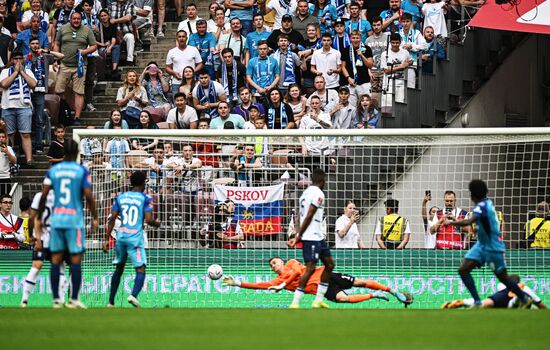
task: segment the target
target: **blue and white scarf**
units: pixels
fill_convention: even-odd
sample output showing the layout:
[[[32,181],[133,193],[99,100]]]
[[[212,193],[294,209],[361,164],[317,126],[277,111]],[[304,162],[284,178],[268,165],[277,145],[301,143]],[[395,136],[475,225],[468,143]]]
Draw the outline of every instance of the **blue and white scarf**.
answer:
[[[362,66],[363,62],[360,56],[356,56],[355,53],[356,50],[353,47],[353,45],[350,45],[349,50],[350,61],[351,61],[353,72],[353,78],[355,83],[359,82],[358,81],[357,66]],[[365,47],[363,43],[361,42],[359,47],[358,50],[360,51],[364,51]]]
[[[336,9],[338,18],[342,18],[343,17],[345,13],[346,3],[348,1],[344,0],[334,0],[333,2]]]
[[[113,138],[111,143],[110,152],[110,157],[111,167],[114,169],[120,169],[124,167],[124,160],[125,156],[129,150],[126,147],[126,143],[123,139],[119,138]]]
[[[276,112],[275,107],[271,104],[270,103],[268,110],[267,115],[268,113],[268,128],[274,129],[275,128],[275,124]],[[288,123],[288,118],[286,114],[286,110],[284,107],[284,103],[280,101],[280,121],[281,129],[285,129],[287,127]]]
[[[342,49],[343,49],[347,48],[351,46],[351,43],[350,38],[348,33],[344,32],[343,41],[343,46],[344,47],[340,48],[340,37],[337,35],[334,36],[332,46],[335,49],[339,51]]]
[[[216,103],[217,101],[217,97],[214,85],[212,81],[210,81],[208,89],[208,96],[206,96],[204,89],[201,84],[198,84],[197,92],[199,101],[202,104],[209,102],[210,103]],[[209,109],[207,113],[209,116],[211,120],[219,116],[218,115],[217,109]]]
[[[347,31],[350,35],[353,30],[354,30],[352,26],[354,23],[358,23],[358,25],[356,29],[357,30],[363,35],[363,29],[362,27],[363,21],[364,20],[360,19],[356,22],[355,22],[351,19],[350,19],[347,26]]]
[[[260,87],[264,88],[268,86],[270,84],[272,72],[271,69],[272,62],[270,57],[266,57],[265,60],[258,56],[256,63],[256,69],[257,83]],[[263,76],[262,71],[263,71],[261,61],[265,61],[264,60],[266,61],[266,71]],[[265,80],[266,78],[265,84],[266,82],[265,86],[260,85],[265,81],[262,81],[262,79],[265,74]]]
[[[230,101],[231,100],[237,100],[237,63],[235,59],[233,59],[232,64],[232,87],[230,92],[229,86],[227,70],[227,64],[223,60],[222,67],[222,84],[224,88],[224,90]]]
[[[34,63],[32,57],[33,59],[32,53],[29,53],[26,64],[25,68],[31,70],[34,74],[35,79],[36,77],[37,84],[33,92],[46,92],[46,88],[45,77],[46,70],[45,59],[43,55],[38,55]]]
[[[285,57],[285,61],[284,70],[285,74],[284,79],[283,86],[289,86],[292,84],[296,83],[296,79],[294,69],[294,58],[291,51],[287,50]],[[282,54],[279,48],[274,54],[274,58],[278,63],[281,67],[281,60],[280,58]]]
[[[30,90],[28,85],[25,79],[19,73],[9,89],[9,95],[8,100],[22,100],[24,104],[31,104],[31,99]],[[8,77],[12,75],[14,71],[14,67],[12,65],[9,69]]]
[[[84,61],[80,49],[77,53],[78,60],[77,75],[80,79],[81,78],[84,76]]]
[[[282,8],[286,10],[286,14],[290,14],[290,12],[291,4],[290,6],[291,0],[279,0],[279,4]]]

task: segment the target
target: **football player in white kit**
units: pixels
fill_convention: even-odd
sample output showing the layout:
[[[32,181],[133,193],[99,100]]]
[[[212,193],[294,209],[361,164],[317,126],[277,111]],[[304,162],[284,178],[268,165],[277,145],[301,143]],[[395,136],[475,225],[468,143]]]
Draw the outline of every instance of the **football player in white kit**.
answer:
[[[300,301],[304,294],[304,290],[309,279],[315,271],[317,262],[320,258],[325,267],[321,277],[316,296],[311,308],[328,308],[328,306],[324,301],[324,297],[330,281],[330,277],[335,266],[335,262],[331,256],[330,250],[325,240],[325,233],[323,227],[324,207],[325,197],[322,190],[325,184],[325,179],[326,175],[323,170],[317,168],[313,171],[311,180],[313,184],[306,189],[300,198],[300,211],[299,215],[300,221],[296,236],[288,241],[288,247],[294,247],[298,242],[302,241],[303,245],[302,249],[306,270],[300,280],[298,289],[296,288],[293,301],[289,308],[299,308]]]
[[[49,261],[51,257],[49,249],[50,231],[50,219],[54,202],[54,191],[49,191],[46,201],[46,206],[42,216],[42,222],[44,223],[42,232],[38,232],[38,230],[34,230],[33,235],[35,242],[32,258],[32,266],[28,274],[25,279],[20,307],[24,308],[27,307],[29,296],[35,288],[38,275],[43,266],[45,260]],[[29,230],[37,226],[33,225],[37,215],[40,200],[42,193],[38,192],[34,196],[31,207],[31,214],[29,218]],[[65,264],[62,263],[60,281],[60,296],[63,300],[67,285],[65,275]]]

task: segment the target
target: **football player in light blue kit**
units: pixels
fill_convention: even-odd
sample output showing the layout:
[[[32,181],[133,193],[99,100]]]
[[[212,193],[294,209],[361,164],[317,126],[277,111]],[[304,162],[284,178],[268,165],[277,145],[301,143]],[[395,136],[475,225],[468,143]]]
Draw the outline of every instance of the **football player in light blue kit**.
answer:
[[[79,294],[82,278],[81,266],[83,254],[85,250],[85,225],[82,199],[85,197],[89,210],[93,218],[92,223],[92,231],[96,232],[98,225],[98,218],[88,170],[82,165],[76,162],[79,152],[79,145],[71,139],[66,139],[64,143],[65,160],[55,165],[47,171],[44,181],[42,193],[39,204],[38,217],[42,219],[48,194],[51,188],[56,193],[55,197],[53,211],[50,222],[51,275],[51,284],[54,303],[54,308],[59,308],[63,305],[59,298],[60,265],[63,261],[64,251],[69,251],[71,264],[70,270],[72,286],[71,299],[65,306],[69,308],[87,308],[79,300]],[[45,224],[41,219],[39,223],[41,229]]]
[[[497,214],[492,201],[487,198],[488,189],[486,183],[481,180],[472,180],[469,185],[472,200],[476,203],[472,216],[463,220],[456,221],[452,220],[447,220],[445,225],[469,226],[475,223],[478,234],[478,240],[465,256],[463,261],[458,271],[463,282],[471,294],[474,300],[474,307],[481,307],[482,303],[476,288],[471,272],[474,268],[482,266],[487,263],[501,283],[502,283],[510,290],[515,293],[521,303],[519,307],[528,308],[531,306],[532,300],[518,285],[514,280],[509,278],[506,267],[505,258],[505,245],[501,238],[500,226]]]
[[[160,227],[160,222],[154,219],[152,214],[153,208],[151,197],[143,193],[145,189],[146,175],[144,172],[138,171],[132,174],[130,179],[132,190],[121,194],[116,197],[113,203],[106,233],[105,241],[103,244],[103,251],[107,254],[109,247],[109,240],[117,218],[120,216],[121,224],[117,234],[115,250],[116,254],[113,264],[117,266],[111,280],[111,287],[108,307],[114,307],[115,299],[127,259],[129,256],[136,271],[134,286],[132,292],[127,301],[135,307],[140,307],[137,298],[144,284],[145,278],[145,268],[147,263],[144,245],[144,231],[143,226],[144,222],[151,226]]]

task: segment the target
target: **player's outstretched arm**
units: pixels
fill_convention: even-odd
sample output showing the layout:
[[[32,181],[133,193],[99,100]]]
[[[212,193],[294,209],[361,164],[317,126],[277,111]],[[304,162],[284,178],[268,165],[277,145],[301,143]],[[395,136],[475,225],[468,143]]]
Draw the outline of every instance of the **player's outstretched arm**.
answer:
[[[222,279],[222,285],[227,286],[236,286],[247,289],[257,289],[266,290],[271,287],[280,285],[283,282],[278,278],[265,282],[254,283],[244,282],[239,281],[235,280],[233,276],[229,275],[225,275]]]

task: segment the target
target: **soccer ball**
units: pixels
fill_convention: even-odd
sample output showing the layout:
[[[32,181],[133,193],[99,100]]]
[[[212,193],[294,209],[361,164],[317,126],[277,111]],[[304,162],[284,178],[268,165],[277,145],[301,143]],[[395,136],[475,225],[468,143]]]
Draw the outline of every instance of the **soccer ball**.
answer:
[[[222,277],[223,273],[223,270],[221,266],[217,264],[213,264],[211,265],[210,265],[207,271],[209,278],[213,280],[217,280]]]

